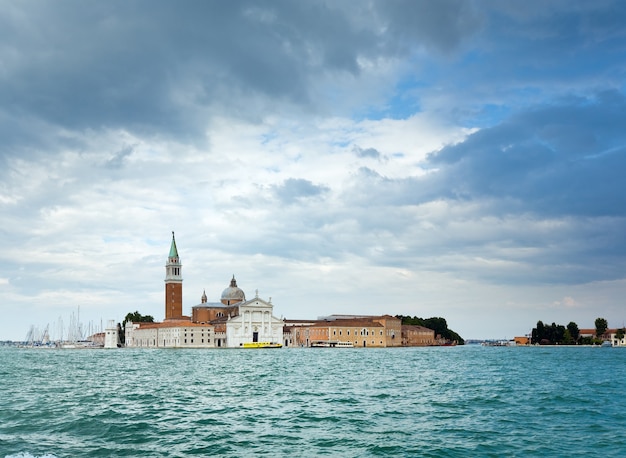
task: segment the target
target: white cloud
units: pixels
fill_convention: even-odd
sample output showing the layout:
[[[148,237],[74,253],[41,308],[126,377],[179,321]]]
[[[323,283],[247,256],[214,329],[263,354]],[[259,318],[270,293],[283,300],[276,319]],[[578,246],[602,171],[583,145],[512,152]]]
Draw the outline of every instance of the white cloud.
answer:
[[[556,307],[560,307],[567,308],[578,307],[582,304],[580,304],[573,298],[569,296],[564,297],[559,301],[555,301],[554,304]]]

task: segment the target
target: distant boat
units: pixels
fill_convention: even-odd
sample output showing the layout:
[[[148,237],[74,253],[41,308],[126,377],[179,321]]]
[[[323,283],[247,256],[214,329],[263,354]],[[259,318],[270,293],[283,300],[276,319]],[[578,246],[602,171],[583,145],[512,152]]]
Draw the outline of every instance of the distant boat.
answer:
[[[243,349],[244,348],[281,348],[283,344],[272,342],[248,342],[242,344]]]
[[[103,344],[96,342],[88,340],[80,340],[82,341],[69,342],[65,342],[59,343],[59,347],[65,349],[94,349],[103,348]]]
[[[455,346],[457,345],[457,341],[456,340],[454,341],[447,341],[440,345],[441,346]]]
[[[481,344],[482,346],[497,347],[503,347],[516,346],[516,343],[513,341],[500,340],[502,341],[486,341]]]
[[[316,348],[354,348],[354,344],[352,342],[336,341],[315,341],[311,343],[311,347]]]

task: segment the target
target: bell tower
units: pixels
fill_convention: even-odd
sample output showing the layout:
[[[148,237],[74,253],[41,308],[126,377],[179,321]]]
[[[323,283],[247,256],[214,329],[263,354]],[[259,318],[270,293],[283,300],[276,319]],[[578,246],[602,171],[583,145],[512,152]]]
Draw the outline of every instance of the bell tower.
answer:
[[[181,270],[182,266],[179,257],[174,236],[174,232],[172,232],[172,239],[171,246],[166,266],[165,291],[165,319],[173,319],[182,317],[182,281]]]

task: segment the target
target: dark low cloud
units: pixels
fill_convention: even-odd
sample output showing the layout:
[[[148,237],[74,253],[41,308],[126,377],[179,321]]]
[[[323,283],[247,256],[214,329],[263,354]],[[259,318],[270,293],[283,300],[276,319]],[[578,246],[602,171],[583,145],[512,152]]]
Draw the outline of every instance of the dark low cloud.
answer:
[[[4,1],[0,10],[0,59],[3,63],[0,75],[0,105],[7,115],[18,118],[36,117],[67,129],[122,128],[144,134],[175,135],[181,138],[203,136],[208,113],[216,112],[255,116],[282,103],[296,105],[305,111],[314,110],[318,102],[317,82],[332,75],[362,76],[359,59],[391,58],[405,56],[417,45],[448,51],[475,29],[469,4],[458,0],[439,2],[375,2],[371,4],[277,1],[191,1],[180,4],[163,1],[114,1],[97,3],[68,0],[54,5],[43,1],[20,3]]]
[[[389,44],[399,47],[406,46],[407,50],[411,49],[418,43],[425,48],[433,48],[445,54],[452,53],[479,29],[484,25],[485,16],[473,3],[461,0],[444,0],[434,3],[428,0],[398,0],[384,1],[376,3],[379,14],[386,19],[389,32],[394,38]]]
[[[135,146],[126,146],[119,151],[114,154],[112,158],[107,161],[106,166],[112,169],[118,169],[123,167],[126,158],[130,157],[134,150]]]
[[[356,157],[367,158],[371,158],[380,160],[381,158],[381,153],[377,150],[374,148],[368,148],[364,149],[358,146],[353,147],[353,152],[358,156]]]
[[[478,132],[459,144],[447,147],[429,157],[429,165],[440,169],[425,180],[430,190],[435,189],[441,197],[461,200],[482,199],[511,200],[520,203],[518,210],[545,215],[626,216],[626,181],[621,177],[626,166],[626,99],[622,93],[608,90],[593,97],[562,100],[550,105],[538,107],[521,112],[499,125]]]
[[[363,167],[356,171],[351,194],[345,197],[356,203],[370,202],[382,205],[417,205],[440,200],[459,202],[490,202],[489,209],[490,214],[525,213],[557,217],[563,216],[626,217],[626,182],[622,177],[626,164],[626,97],[620,92],[611,90],[597,93],[589,97],[567,98],[521,110],[499,124],[476,132],[463,141],[430,154],[422,165],[429,172],[425,175],[400,178],[385,177],[374,169]]]
[[[622,178],[626,167],[626,97],[619,91],[596,92],[593,96],[562,98],[518,111],[503,122],[470,135],[464,141],[443,148],[427,157],[423,164],[426,174],[399,178],[386,176],[375,169],[363,167],[356,170],[342,198],[362,227],[362,234],[392,234],[391,240],[401,248],[396,254],[388,244],[379,262],[401,267],[438,270],[482,279],[494,283],[527,284],[575,284],[624,278],[626,248],[623,235],[626,230],[626,181]],[[365,248],[372,245],[361,239],[358,245]]]
[[[317,185],[306,179],[297,179],[291,178],[284,181],[281,185],[277,185],[272,188],[276,197],[284,203],[292,203],[299,200],[309,198],[321,196],[329,191],[328,187],[321,185]]]

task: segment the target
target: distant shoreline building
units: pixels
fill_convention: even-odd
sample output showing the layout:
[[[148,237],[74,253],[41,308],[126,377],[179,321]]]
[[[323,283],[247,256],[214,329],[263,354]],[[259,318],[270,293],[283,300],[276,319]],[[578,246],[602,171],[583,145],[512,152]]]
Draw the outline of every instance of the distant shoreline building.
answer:
[[[355,347],[397,347],[402,346],[402,330],[401,319],[388,315],[378,316],[356,315],[331,315],[317,320],[285,320],[285,334],[289,336],[292,345],[301,346],[309,346],[319,343],[350,343]]]
[[[276,318],[273,314],[273,305],[271,301],[260,298],[257,290],[254,298],[247,301],[244,291],[238,288],[234,274],[228,287],[222,291],[220,302],[209,302],[204,290],[199,303],[191,308],[191,316],[183,315],[182,287],[183,283],[182,268],[173,231],[172,240],[165,268],[165,318],[162,322],[146,323],[125,322],[125,346],[130,347],[198,348],[239,348],[246,344],[258,342],[280,343],[284,346],[313,346],[324,343],[334,347],[339,343],[359,347],[438,346],[434,331],[425,327],[402,325],[399,318],[389,315],[374,316],[366,315],[332,315],[314,320],[287,320]]]
[[[622,347],[626,346],[626,335],[625,335],[618,339],[618,328],[607,328],[602,336],[600,336],[600,340],[610,342],[611,346],[616,347]],[[596,338],[596,328],[584,328],[579,330],[579,337],[585,337]]]

